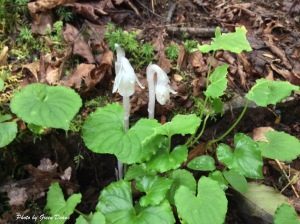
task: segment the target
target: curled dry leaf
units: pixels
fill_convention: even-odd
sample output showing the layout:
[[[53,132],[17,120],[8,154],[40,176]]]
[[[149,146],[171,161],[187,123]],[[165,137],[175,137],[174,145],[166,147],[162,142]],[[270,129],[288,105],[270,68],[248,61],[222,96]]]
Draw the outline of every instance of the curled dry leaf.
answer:
[[[22,70],[23,72],[28,74],[34,77],[37,82],[39,81],[40,64],[40,62],[39,61],[36,61],[28,64],[26,64],[22,66]]]
[[[265,135],[266,133],[270,131],[274,131],[274,129],[270,127],[257,127],[259,128],[255,128],[253,131],[253,140],[256,141],[265,141],[266,143],[267,139]]]
[[[52,163],[52,161],[51,160],[47,158],[44,158],[40,160],[40,164],[37,168],[42,171],[51,172],[56,171],[56,170],[58,166],[58,164],[56,163]]]
[[[44,12],[52,9],[60,5],[61,5],[75,1],[73,0],[36,0],[38,1],[28,3],[28,8],[31,13],[34,14],[41,12]]]
[[[69,24],[67,24],[65,29],[63,33],[64,39],[70,44],[72,44],[73,48],[73,54],[78,55],[79,55],[87,60],[88,63],[95,63],[95,60],[91,50],[89,46],[86,42],[83,37],[75,27]]]
[[[172,66],[170,60],[166,58],[165,52],[164,39],[167,34],[166,34],[165,30],[160,30],[157,37],[154,41],[153,45],[154,49],[157,51],[156,57],[158,61],[158,65],[167,73],[171,72],[170,71]]]
[[[0,54],[0,66],[5,65],[6,65],[7,61],[7,57],[9,48],[6,46],[4,46]]]
[[[68,180],[69,181],[71,179],[72,169],[73,168],[69,167],[65,169],[63,174],[61,175],[60,176],[61,179],[64,180]]]

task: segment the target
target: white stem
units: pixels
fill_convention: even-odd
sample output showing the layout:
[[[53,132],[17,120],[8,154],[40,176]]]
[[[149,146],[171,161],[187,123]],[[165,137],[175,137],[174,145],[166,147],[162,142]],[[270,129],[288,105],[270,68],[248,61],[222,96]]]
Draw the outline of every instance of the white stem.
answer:
[[[124,128],[125,132],[128,131],[129,127],[129,123],[130,109],[131,108],[130,103],[130,97],[128,96],[123,96],[123,100],[124,116]]]
[[[152,119],[154,118],[155,108],[155,82],[154,78],[155,70],[151,68],[153,67],[150,64],[147,68],[146,75],[147,73],[147,78],[149,93],[148,110],[148,117]]]
[[[129,128],[129,122],[130,110],[131,106],[130,105],[130,97],[128,96],[123,96],[123,100],[124,116],[124,131],[127,132]],[[123,166],[122,162],[118,161],[117,168],[117,176],[118,180],[119,180],[123,179],[124,171],[124,164]]]

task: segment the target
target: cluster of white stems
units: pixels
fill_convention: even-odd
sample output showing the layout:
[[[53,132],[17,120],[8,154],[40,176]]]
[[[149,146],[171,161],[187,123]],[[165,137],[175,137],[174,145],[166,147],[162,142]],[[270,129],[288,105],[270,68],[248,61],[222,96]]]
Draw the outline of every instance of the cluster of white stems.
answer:
[[[128,60],[125,56],[125,52],[117,43],[115,46],[117,54],[117,59],[115,63],[115,69],[116,75],[114,84],[113,89],[113,93],[117,92],[123,97],[124,117],[124,123],[125,131],[127,131],[129,127],[130,105],[130,96],[134,95],[135,89],[135,83],[137,82],[140,87],[144,88],[138,80],[133,68]],[[149,93],[149,97],[148,110],[149,118],[154,118],[155,108],[155,98],[161,105],[165,105],[169,101],[170,97],[170,93],[177,94],[169,85],[170,81],[167,75],[158,65],[154,64],[150,64],[147,68],[146,73],[148,85]],[[123,171],[122,164],[118,161],[118,178],[121,179]]]

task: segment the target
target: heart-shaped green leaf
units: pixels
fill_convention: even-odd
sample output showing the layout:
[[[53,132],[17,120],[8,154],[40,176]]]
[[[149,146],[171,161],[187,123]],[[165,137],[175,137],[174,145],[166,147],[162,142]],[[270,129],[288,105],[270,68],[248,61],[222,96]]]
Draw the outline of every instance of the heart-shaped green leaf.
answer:
[[[290,161],[297,158],[300,154],[300,141],[295,137],[288,134],[284,132],[272,131],[270,131],[265,134],[268,141],[269,142],[263,142],[259,143],[260,150],[262,151],[262,156],[267,158],[276,159],[283,161]]]
[[[203,156],[199,156],[191,160],[187,165],[187,167],[194,170],[205,171],[211,171],[215,170],[215,161],[213,157],[206,155],[201,155]]]
[[[229,33],[225,33],[221,34],[220,30],[216,30],[216,35],[210,45],[199,45],[198,48],[201,52],[206,53],[210,51],[222,50],[226,50],[235,53],[240,53],[243,51],[251,51],[252,49],[247,39],[246,34],[247,31],[245,27],[241,26],[243,27],[236,27],[235,32]]]
[[[226,77],[228,72],[227,70],[229,66],[226,64],[225,64],[215,68],[215,69],[210,76],[209,79],[210,82],[205,92],[203,93],[208,97],[217,98],[223,95],[227,87],[227,77]]]
[[[58,183],[56,182],[51,185],[47,194],[47,201],[46,208],[50,213],[53,217],[55,216],[67,218],[74,212],[74,210],[78,203],[80,203],[81,199],[81,195],[80,193],[71,195],[67,200],[68,201],[65,201],[63,193]],[[54,219],[46,221],[47,224],[64,224],[66,220],[64,219]]]
[[[212,171],[209,175],[209,179],[210,178],[213,180],[217,181],[222,189],[225,190],[228,188],[228,183],[224,177],[221,171],[217,170],[213,172]]]
[[[244,176],[240,175],[239,173],[234,170],[230,170],[228,171],[224,171],[223,174],[225,178],[234,189],[242,193],[245,193],[247,191],[248,187],[247,181]]]
[[[82,104],[80,96],[73,90],[69,88],[61,86],[48,86],[44,84],[37,83],[35,84],[31,84],[22,89],[14,95],[11,101],[10,106],[11,110],[19,117],[26,122],[40,126],[52,128],[59,128],[63,129],[68,130],[71,121],[76,114],[79,110]]]
[[[198,183],[198,193],[196,197],[188,187],[182,186],[176,191],[175,198],[175,202],[176,206],[179,216],[183,221],[183,223],[192,224],[223,224],[225,220],[225,216],[227,211],[227,201],[225,193],[220,187],[218,183],[211,179],[206,177],[202,177]]]
[[[95,213],[91,214],[90,215],[86,217],[85,215],[85,217],[81,215],[76,219],[76,223],[74,224],[106,224],[105,218],[103,214],[101,212],[97,211]]]
[[[169,153],[167,149],[163,149],[153,156],[150,161],[148,161],[146,165],[148,169],[162,173],[167,171],[170,170],[179,168],[181,164],[185,161],[186,161],[188,154],[188,150],[186,146],[184,145],[180,145],[176,147]]]
[[[0,78],[0,92],[4,89],[5,85],[5,84],[2,78]]]
[[[134,164],[130,166],[129,167],[125,174],[124,180],[130,181],[129,180],[137,179],[137,178],[149,175],[154,175],[157,173],[153,171],[150,171],[147,167],[145,163],[141,163],[143,164]]]
[[[293,85],[286,81],[276,81],[264,79],[260,79],[255,82],[257,83],[250,89],[251,90],[247,93],[246,98],[248,99],[255,102],[258,106],[262,106],[265,107],[270,104],[274,105],[290,95],[293,90],[299,90],[298,86]]]
[[[300,224],[300,219],[299,219],[297,214],[294,208],[287,204],[283,204],[276,210],[274,218],[274,224]]]
[[[169,192],[168,193],[168,200],[169,200],[171,204],[175,204],[174,199],[175,194],[178,189],[180,186],[184,186],[190,189],[193,193],[194,195],[196,192],[196,181],[193,175],[193,174],[186,170],[182,169],[176,169],[169,174],[169,178],[173,180],[173,182]]]
[[[185,115],[180,115],[180,114],[175,116],[172,120],[157,128],[156,131],[157,134],[165,135],[169,137],[176,134],[186,135],[187,134],[194,134],[199,126],[201,121],[199,117],[198,118],[195,114]]]
[[[99,153],[105,153],[114,154],[121,162],[130,164],[133,163],[141,162],[155,153],[156,149],[153,144],[142,144],[153,135],[156,127],[161,126],[155,119],[141,119],[131,128],[126,132],[124,131],[123,114],[124,112],[122,107],[118,104],[111,104],[101,108],[99,108],[87,118],[83,126],[82,136],[87,147],[94,152]]]
[[[139,191],[147,193],[146,194],[146,195],[141,197],[140,200],[140,205],[144,207],[151,205],[157,205],[163,201],[166,197],[166,195],[171,186],[172,182],[172,180],[164,177],[154,176],[143,176],[145,177],[137,178],[136,182],[136,186]]]
[[[234,152],[231,151],[230,147],[224,144],[220,144],[217,149],[217,156],[220,161],[225,164],[228,168],[233,169],[246,177],[253,178],[263,178],[262,171],[263,162],[262,159],[261,152],[259,149],[258,144],[246,135],[240,133],[236,134],[234,138],[235,148]]]
[[[1,148],[7,145],[13,141],[15,139],[17,132],[18,131],[16,122],[2,122],[4,123],[0,123],[0,148]]]
[[[175,222],[171,207],[167,201],[164,201],[160,204],[156,206],[145,207],[135,209],[132,202],[131,193],[131,183],[124,181],[119,181],[111,184],[102,191],[97,206],[97,210],[101,211],[104,215],[106,219],[107,223],[114,224],[147,224],[151,223],[168,224],[174,224]]]

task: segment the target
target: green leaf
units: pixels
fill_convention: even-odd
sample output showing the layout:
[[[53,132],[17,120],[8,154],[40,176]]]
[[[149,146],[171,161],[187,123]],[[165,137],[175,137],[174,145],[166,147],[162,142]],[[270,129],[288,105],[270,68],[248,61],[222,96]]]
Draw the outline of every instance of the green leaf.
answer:
[[[269,142],[263,142],[259,143],[259,146],[262,153],[262,156],[267,158],[276,159],[283,161],[290,161],[296,159],[300,154],[300,141],[295,137],[288,134],[284,132],[272,131],[270,131],[265,134],[268,141]]]
[[[252,182],[248,183],[248,190],[244,193],[242,194],[245,199],[247,199],[244,201],[248,204],[247,207],[252,207],[251,211],[255,211],[255,213],[266,213],[272,216],[273,216],[278,206],[279,206],[283,203],[287,203],[288,202],[288,198],[284,196],[278,191],[271,187],[253,182],[251,183]]]
[[[31,84],[27,86],[15,94],[12,99],[10,105],[11,110],[19,117],[26,122],[40,126],[52,128],[62,128],[60,129],[68,130],[71,121],[76,114],[79,110],[82,104],[80,96],[73,90],[69,88],[61,86],[48,86],[44,84],[37,83],[35,84]]]
[[[275,81],[264,79],[259,79],[246,95],[246,98],[250,100],[255,102],[258,106],[262,106],[265,107],[270,104],[274,105],[290,95],[293,90],[299,90],[298,86],[293,85],[286,81]]]
[[[274,224],[300,224],[300,221],[296,212],[294,208],[287,204],[282,204],[276,211],[274,218]]]
[[[0,122],[8,121],[8,120],[12,119],[12,116],[9,114],[2,114],[4,115],[0,114]]]
[[[165,198],[167,193],[171,186],[172,182],[173,181],[169,179],[164,177],[154,176],[143,176],[145,177],[138,178],[136,182],[136,186],[139,191],[147,193],[146,194],[146,195],[141,197],[140,200],[140,205],[144,207],[151,205],[157,205],[162,202]]]
[[[225,220],[225,216],[227,211],[227,202],[226,195],[217,182],[206,177],[202,177],[198,183],[198,193],[196,197],[193,192],[188,187],[182,186],[178,189],[175,195],[175,202],[176,206],[179,216],[183,221],[183,223],[192,224],[223,224]]]
[[[227,70],[229,66],[226,64],[216,67],[212,74],[210,75],[209,79],[210,83],[207,88],[205,92],[204,92],[207,97],[217,98],[223,95],[227,87],[227,77],[228,72]]]
[[[18,131],[16,122],[3,122],[5,123],[0,123],[0,148],[1,148],[7,145],[13,141],[15,139],[17,132]]]
[[[205,171],[212,171],[216,169],[215,165],[215,161],[213,157],[206,155],[201,155],[203,156],[199,156],[191,160],[187,165],[187,167],[194,170]]]
[[[199,126],[201,121],[199,117],[198,118],[195,114],[191,114],[189,115],[176,115],[172,120],[157,128],[156,131],[157,134],[165,135],[169,137],[176,134],[186,135],[187,134],[194,134]]]
[[[126,172],[124,179],[125,180],[132,180],[137,178],[140,177],[148,175],[153,175],[156,173],[152,171],[148,170],[146,164],[142,163],[144,164],[134,164],[130,166]]]
[[[184,186],[188,188],[195,194],[196,192],[196,181],[193,175],[189,171],[182,169],[178,169],[173,171],[169,174],[169,178],[173,180],[173,182],[169,192],[168,193],[168,200],[169,200],[171,204],[175,204],[174,197],[176,192],[180,186]]]
[[[179,168],[181,164],[185,161],[186,161],[188,154],[188,150],[186,146],[184,145],[180,145],[176,147],[169,153],[167,149],[166,148],[160,151],[149,161],[146,164],[149,170],[157,171],[158,172],[162,173],[170,170]]]
[[[231,151],[230,147],[224,144],[220,144],[217,149],[217,156],[218,160],[225,164],[229,169],[233,169],[246,177],[253,178],[263,178],[262,171],[263,162],[260,149],[259,151],[258,144],[249,137],[241,133],[237,133],[234,138],[235,148],[234,152]]]
[[[209,175],[209,179],[210,178],[213,180],[217,181],[222,189],[225,190],[228,188],[228,183],[224,177],[221,171],[217,170],[213,172],[212,171]]]
[[[76,219],[76,223],[74,224],[104,224],[106,223],[104,215],[102,213],[98,211],[94,212],[96,213],[91,214],[86,218],[81,215]]]
[[[221,34],[220,30],[216,30],[215,39],[214,37],[210,45],[198,45],[198,48],[201,52],[206,53],[210,51],[225,50],[235,53],[240,53],[243,51],[252,51],[252,49],[247,39],[246,35],[247,31],[245,27],[244,26],[240,27],[236,27],[235,32],[229,33],[225,33]]]
[[[111,184],[102,191],[98,201],[97,209],[103,213],[106,219],[107,223],[112,224],[147,224],[151,223],[168,224],[174,224],[175,222],[171,207],[167,201],[164,201],[160,204],[156,206],[152,206],[144,208],[134,209],[131,194],[131,183],[124,181],[119,181]]]
[[[156,149],[152,144],[142,144],[153,135],[155,130],[160,125],[155,119],[141,119],[131,128],[126,132],[124,131],[123,114],[124,112],[122,107],[118,104],[110,104],[106,106],[98,109],[88,117],[83,126],[82,136],[87,147],[92,151],[98,153],[105,153],[114,154],[121,162],[130,164],[133,163],[141,162],[155,153]]]
[[[3,91],[5,84],[4,86],[4,82],[2,78],[0,78],[0,92]]]
[[[247,181],[244,176],[241,175],[237,172],[233,170],[228,170],[230,171],[224,171],[223,174],[225,178],[234,189],[242,193],[244,193],[246,192],[248,188],[248,184]]]
[[[67,218],[73,213],[76,206],[80,203],[81,199],[81,195],[80,193],[71,195],[67,200],[68,201],[65,201],[63,193],[58,183],[57,182],[52,184],[51,185],[47,194],[47,198],[46,209],[49,210],[51,216],[55,217],[56,216]],[[65,223],[65,219],[57,219],[53,218],[55,219],[49,220],[45,223],[52,224],[61,224]]]

